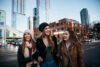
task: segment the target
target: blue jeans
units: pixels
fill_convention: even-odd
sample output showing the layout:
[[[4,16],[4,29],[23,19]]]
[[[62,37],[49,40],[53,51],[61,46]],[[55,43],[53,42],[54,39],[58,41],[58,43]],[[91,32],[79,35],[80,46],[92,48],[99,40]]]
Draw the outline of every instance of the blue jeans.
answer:
[[[41,64],[40,67],[57,67],[57,65],[55,61],[53,60],[49,61],[43,61],[45,62]]]

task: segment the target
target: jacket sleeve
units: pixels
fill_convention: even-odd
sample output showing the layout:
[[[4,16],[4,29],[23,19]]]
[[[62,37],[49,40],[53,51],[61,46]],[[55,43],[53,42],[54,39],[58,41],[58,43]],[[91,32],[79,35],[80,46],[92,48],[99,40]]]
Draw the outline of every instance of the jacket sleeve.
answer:
[[[78,57],[77,56],[78,63],[78,67],[84,67],[83,58],[83,50],[80,43],[77,44]]]
[[[17,54],[17,59],[19,64],[26,63],[32,60],[31,57],[25,58],[24,57],[23,53],[22,52],[22,48],[23,47],[19,46]]]
[[[42,56],[40,57],[44,58],[44,49],[41,44],[42,44],[41,41],[41,39],[37,39],[36,43],[36,47],[38,52],[38,56]]]
[[[40,51],[36,51],[32,56],[33,61],[34,60],[38,60],[39,52]]]

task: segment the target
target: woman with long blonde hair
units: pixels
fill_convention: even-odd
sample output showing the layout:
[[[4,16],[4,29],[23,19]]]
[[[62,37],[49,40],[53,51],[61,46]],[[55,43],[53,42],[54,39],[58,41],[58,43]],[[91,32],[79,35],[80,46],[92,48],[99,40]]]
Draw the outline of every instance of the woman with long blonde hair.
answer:
[[[55,37],[51,37],[51,31],[49,25],[46,23],[41,23],[39,27],[40,32],[41,30],[42,35],[37,39],[36,44],[36,45],[39,52],[40,57],[41,56],[43,60],[40,65],[40,67],[57,67],[56,58],[56,52],[57,54],[56,49],[57,46],[55,41],[54,43],[55,40],[52,39]]]
[[[37,60],[38,56],[38,52],[36,48],[35,42],[33,40],[30,30],[25,30],[24,34],[23,35],[22,45],[19,46],[18,53],[17,54],[19,67],[38,67],[38,63],[39,64]]]

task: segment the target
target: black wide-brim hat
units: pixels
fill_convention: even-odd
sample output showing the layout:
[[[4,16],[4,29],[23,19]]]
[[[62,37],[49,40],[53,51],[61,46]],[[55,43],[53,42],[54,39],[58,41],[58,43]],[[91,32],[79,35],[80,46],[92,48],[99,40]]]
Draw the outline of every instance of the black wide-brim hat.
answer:
[[[39,26],[39,31],[41,31],[42,32],[46,26],[49,26],[48,23],[44,22],[45,23],[41,23]]]

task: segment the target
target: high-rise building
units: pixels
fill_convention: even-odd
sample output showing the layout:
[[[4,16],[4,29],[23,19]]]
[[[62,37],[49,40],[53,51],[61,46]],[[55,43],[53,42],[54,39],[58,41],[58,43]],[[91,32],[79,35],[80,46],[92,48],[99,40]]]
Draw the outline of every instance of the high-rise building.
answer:
[[[28,19],[28,29],[33,30],[33,17],[29,16]]]
[[[25,0],[12,0],[12,11],[17,13],[24,14],[25,14]]]
[[[82,25],[89,26],[89,18],[90,20],[87,8],[83,8],[80,12],[81,22]]]
[[[12,27],[15,28],[16,28],[16,24],[17,24],[16,20],[17,18],[16,17],[18,14],[25,15],[25,0],[12,0]]]
[[[2,10],[0,10],[0,44],[1,42],[3,46],[4,45],[6,40],[6,11]]]
[[[36,0],[36,8],[33,9],[33,28],[38,28],[39,24],[39,18],[40,20],[39,14],[40,4],[40,0]]]
[[[34,12],[33,15],[34,13],[33,22],[33,28],[38,28],[39,24],[39,20],[38,9],[36,8],[34,8]]]

